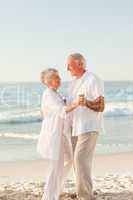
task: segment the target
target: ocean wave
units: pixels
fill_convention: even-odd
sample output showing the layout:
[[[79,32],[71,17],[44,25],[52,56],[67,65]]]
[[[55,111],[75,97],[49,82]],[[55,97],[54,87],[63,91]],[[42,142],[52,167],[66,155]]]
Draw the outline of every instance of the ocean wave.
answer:
[[[17,113],[11,112],[5,112],[0,114],[0,123],[3,124],[18,123],[16,124],[22,123],[26,123],[41,122],[42,118],[39,110],[32,110],[34,111],[22,112],[15,112]]]
[[[118,152],[120,149],[120,151],[123,150],[125,151],[129,149],[130,151],[133,147],[133,144],[131,143],[115,143],[111,144],[107,143],[106,144],[102,143],[98,143],[96,147],[96,150],[99,152]],[[39,134],[27,133],[18,133],[9,132],[5,133],[0,133],[0,138],[14,139],[18,140],[17,139],[23,140],[21,139],[26,140],[30,140],[37,141],[37,140],[39,136]]]
[[[20,139],[33,140],[37,140],[39,135],[35,134],[30,133],[32,134],[26,133],[0,133],[0,137],[11,138]]]
[[[106,104],[104,114],[105,117],[108,117],[119,116],[117,117],[122,116],[133,116],[133,102],[131,101],[129,102],[111,102]]]
[[[12,112],[4,112],[0,114],[0,124],[11,124],[16,123],[14,124],[24,123],[28,123],[41,122],[42,120],[42,118],[39,109],[37,109],[35,110],[26,112],[15,112],[17,113],[10,111]],[[108,102],[105,107],[104,116],[107,117],[111,117],[116,116],[114,117],[125,116],[133,116],[133,102]]]

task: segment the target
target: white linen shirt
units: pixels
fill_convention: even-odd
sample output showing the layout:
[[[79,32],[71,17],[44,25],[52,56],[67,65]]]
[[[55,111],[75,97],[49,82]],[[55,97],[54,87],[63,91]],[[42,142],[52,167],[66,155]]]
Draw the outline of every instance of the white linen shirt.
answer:
[[[68,93],[67,95],[68,99],[68,103],[70,103],[75,100],[79,98],[79,95],[83,94],[87,100],[94,100],[98,97],[100,96],[104,96],[104,89],[103,82],[97,76],[92,73],[88,71],[86,71],[83,76],[79,79],[76,79],[71,82],[69,87],[68,88]],[[95,131],[98,132],[102,132],[104,131],[103,118],[103,113],[101,112],[96,112],[84,106],[80,106],[74,110],[71,116],[72,122],[72,136],[77,136],[81,134],[87,133]]]

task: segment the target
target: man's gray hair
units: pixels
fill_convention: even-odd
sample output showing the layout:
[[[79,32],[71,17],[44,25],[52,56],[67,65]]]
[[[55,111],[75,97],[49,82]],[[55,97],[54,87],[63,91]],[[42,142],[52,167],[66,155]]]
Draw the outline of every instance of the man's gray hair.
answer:
[[[44,78],[44,81],[47,86],[48,82],[49,84],[50,82],[51,81],[54,74],[59,72],[57,71],[59,70],[57,70],[53,68],[49,68],[41,72],[41,74]]]
[[[69,56],[70,57],[71,57],[76,60],[77,60],[80,65],[81,63],[83,67],[86,68],[86,60],[82,54],[78,53],[74,53]]]

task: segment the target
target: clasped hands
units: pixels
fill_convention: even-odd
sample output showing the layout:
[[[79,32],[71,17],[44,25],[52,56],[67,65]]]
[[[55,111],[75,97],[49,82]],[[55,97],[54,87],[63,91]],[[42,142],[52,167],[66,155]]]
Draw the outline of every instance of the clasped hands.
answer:
[[[78,99],[73,102],[77,107],[80,106],[87,106],[87,100],[84,95],[79,95],[79,97],[77,98]]]
[[[102,96],[100,96],[92,101],[86,99],[84,95],[79,95],[79,98],[75,101],[75,105],[76,103],[77,107],[80,106],[85,106],[90,109],[97,112],[103,112],[104,110],[104,97]]]

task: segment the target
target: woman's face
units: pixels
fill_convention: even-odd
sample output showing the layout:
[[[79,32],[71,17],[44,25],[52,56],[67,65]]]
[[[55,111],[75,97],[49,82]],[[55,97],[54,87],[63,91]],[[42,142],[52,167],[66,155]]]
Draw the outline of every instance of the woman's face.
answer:
[[[54,89],[58,89],[60,87],[61,83],[61,79],[58,73],[54,73],[56,74],[53,74],[52,79],[49,84],[49,86],[53,88]]]

